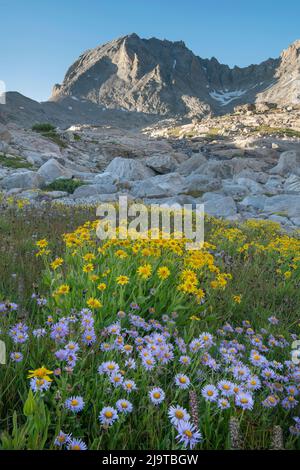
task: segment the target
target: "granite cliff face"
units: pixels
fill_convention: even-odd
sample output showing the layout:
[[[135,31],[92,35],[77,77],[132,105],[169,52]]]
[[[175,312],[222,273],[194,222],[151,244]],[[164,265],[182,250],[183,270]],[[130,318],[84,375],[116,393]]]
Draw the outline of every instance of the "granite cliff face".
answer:
[[[300,40],[296,40],[292,45],[282,52],[279,62],[279,64],[275,72],[273,81],[268,89],[258,95],[257,101],[271,102],[279,105],[296,104],[300,104]]]
[[[182,41],[174,42],[154,38],[141,40],[135,33],[118,39],[85,52],[79,58],[68,70],[62,84],[54,86],[51,101],[58,101],[67,96],[71,96],[73,100],[86,101],[111,109],[120,109],[164,116],[172,116],[201,117],[211,112],[215,114],[224,114],[231,111],[236,105],[258,101],[269,101],[282,104],[300,103],[299,60],[300,41],[295,42],[277,59],[269,59],[258,65],[253,65],[243,68],[236,67],[231,68],[218,62],[215,58],[203,59],[194,55]]]

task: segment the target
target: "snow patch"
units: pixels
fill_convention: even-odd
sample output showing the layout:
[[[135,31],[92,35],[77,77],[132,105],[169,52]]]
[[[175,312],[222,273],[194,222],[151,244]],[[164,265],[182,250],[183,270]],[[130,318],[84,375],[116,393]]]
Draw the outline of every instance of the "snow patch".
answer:
[[[221,106],[225,106],[227,105],[234,100],[235,100],[244,95],[248,90],[237,90],[229,91],[219,90],[215,90],[209,93],[209,95],[215,100],[219,102]]]
[[[173,67],[173,71],[175,69],[177,62],[176,58],[175,60],[174,58],[172,69]]]

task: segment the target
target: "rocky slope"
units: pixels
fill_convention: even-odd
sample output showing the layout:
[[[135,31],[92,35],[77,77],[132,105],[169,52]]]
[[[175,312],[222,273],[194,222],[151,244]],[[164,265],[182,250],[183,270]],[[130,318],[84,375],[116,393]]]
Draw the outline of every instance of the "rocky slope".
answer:
[[[209,60],[195,56],[182,42],[172,42],[165,40],[139,38],[136,34],[131,34],[87,51],[69,68],[62,84],[54,87],[51,100],[58,101],[67,96],[82,102],[87,101],[113,109],[118,109],[170,116],[203,116],[209,113],[224,114],[232,110],[234,106],[243,103],[252,103],[256,101],[269,101],[282,104],[300,104],[299,60],[300,41],[297,41],[284,51],[279,59],[270,59],[260,64],[242,68],[236,67],[232,69],[213,58]]]
[[[235,113],[217,117],[211,117],[182,126],[175,126],[172,120],[146,127],[143,134],[109,126],[76,125],[66,130],[58,130],[48,137],[13,125],[0,126],[0,189],[5,195],[28,199],[34,204],[42,204],[46,201],[53,201],[71,205],[94,204],[104,201],[117,201],[120,195],[126,195],[133,200],[143,201],[148,204],[161,203],[166,205],[203,203],[208,214],[235,221],[252,218],[274,220],[290,231],[300,226],[300,109],[266,109],[265,105],[258,104],[254,107],[245,106],[237,109]],[[66,192],[70,182],[75,180],[76,184],[72,191]],[[48,184],[60,183],[60,191]],[[64,181],[69,182],[64,188]]]

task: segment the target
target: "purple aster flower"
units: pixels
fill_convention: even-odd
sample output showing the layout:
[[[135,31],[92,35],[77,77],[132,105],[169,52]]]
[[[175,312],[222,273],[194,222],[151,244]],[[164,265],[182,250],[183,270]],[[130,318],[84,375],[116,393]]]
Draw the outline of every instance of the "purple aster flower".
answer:
[[[283,408],[286,409],[290,409],[295,408],[298,404],[299,403],[295,398],[294,396],[290,395],[283,399],[281,403]]]
[[[20,352],[12,352],[10,355],[11,360],[15,362],[21,362],[23,359],[23,354]]]
[[[176,375],[174,379],[176,385],[181,389],[188,389],[190,385],[190,379],[184,374],[179,373],[179,374]]]
[[[123,376],[119,372],[115,372],[110,375],[110,382],[116,387],[118,387],[122,385],[123,381]]]
[[[180,406],[176,405],[177,406],[171,406],[168,411],[168,415],[171,421],[171,423],[177,427],[180,422],[184,421],[188,421],[190,420],[190,416],[186,409]]]
[[[245,410],[250,409],[250,411],[253,407],[253,399],[252,395],[248,392],[239,392],[235,397],[235,404]]]
[[[66,358],[68,353],[65,349],[61,349],[55,352],[55,354],[56,358],[60,361],[62,361],[66,360]]]
[[[230,404],[228,400],[229,399],[224,398],[224,397],[218,399],[218,408],[222,409],[226,409],[230,408]]]
[[[55,445],[59,447],[61,447],[64,445],[68,444],[68,443],[71,439],[71,434],[67,434],[62,431],[61,430],[55,439],[54,444]]]
[[[181,357],[180,355],[179,362],[184,365],[189,365],[191,362],[191,358],[189,356],[183,355]]]
[[[125,380],[123,383],[123,389],[127,391],[127,393],[131,393],[132,391],[137,390],[137,387],[134,381],[132,380]]]
[[[149,391],[149,397],[153,404],[157,405],[161,403],[165,398],[165,394],[163,390],[162,389],[158,387],[154,387],[153,389]]]
[[[66,408],[74,413],[78,413],[78,412],[82,411],[85,405],[83,398],[80,396],[72,396],[65,401],[65,408]]]
[[[51,382],[48,381],[44,379],[36,378],[38,377],[33,377],[30,381],[30,388],[35,392],[42,392],[47,390],[50,388]]]
[[[272,408],[277,406],[279,402],[279,397],[276,395],[269,395],[266,399],[262,401],[262,406],[266,408]]]
[[[119,417],[117,411],[117,410],[112,407],[108,406],[109,407],[104,407],[101,411],[99,415],[99,419],[102,425],[109,426],[113,424]]]
[[[133,406],[131,402],[125,399],[119,399],[116,403],[116,407],[119,412],[127,413],[131,413],[133,409]]]
[[[223,396],[230,396],[234,395],[234,386],[236,385],[231,382],[226,380],[222,380],[218,382],[217,386]]]
[[[213,402],[217,400],[219,392],[215,386],[211,384],[207,384],[209,385],[204,386],[201,391],[202,396],[206,399],[205,400]]]
[[[198,443],[202,441],[202,437],[201,433],[197,430],[195,426],[189,422],[184,421],[179,423],[177,428],[178,434],[175,439],[179,440],[179,442],[183,443],[184,446],[193,449],[197,444]]]
[[[87,450],[87,446],[84,442],[83,440],[74,438],[72,438],[68,440],[67,446],[67,450]]]
[[[279,322],[279,320],[274,316],[270,316],[268,319],[269,323],[273,325],[277,325]]]

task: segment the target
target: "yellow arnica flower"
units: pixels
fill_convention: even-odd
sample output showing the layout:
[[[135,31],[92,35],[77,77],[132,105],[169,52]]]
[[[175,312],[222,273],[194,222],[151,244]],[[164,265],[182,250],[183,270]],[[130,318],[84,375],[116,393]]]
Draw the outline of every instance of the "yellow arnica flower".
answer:
[[[60,286],[59,286],[56,291],[55,294],[60,295],[68,294],[70,292],[70,288],[69,285],[65,284],[64,284]]]
[[[94,269],[94,265],[91,263],[87,263],[89,264],[84,265],[82,270],[87,273],[93,271]]]
[[[35,377],[39,379],[45,380],[49,382],[52,381],[49,377],[49,375],[53,374],[53,371],[50,371],[43,366],[35,370],[31,370],[27,371],[29,372],[28,378],[32,378]]]
[[[97,299],[92,297],[87,300],[87,306],[91,308],[100,308],[102,307],[102,303]]]
[[[46,239],[42,239],[36,242],[36,246],[40,248],[46,248],[48,245],[48,241]]]
[[[192,315],[190,318],[190,320],[195,321],[200,321],[200,317],[195,316],[197,315]]]
[[[95,274],[93,274],[89,276],[89,279],[93,282],[97,281],[99,278],[99,276]]]
[[[84,255],[83,258],[85,261],[90,262],[94,260],[96,256],[92,253],[88,253]]]
[[[147,264],[140,266],[137,270],[138,275],[143,279],[148,279],[150,276],[152,272],[152,266],[150,264]]]
[[[121,285],[125,285],[129,283],[129,277],[128,277],[124,275],[121,275],[116,278],[117,284]]]
[[[49,255],[51,251],[49,250],[44,249],[40,249],[36,254],[36,257],[42,256],[45,255],[45,256]]]
[[[124,250],[118,250],[115,252],[115,256],[120,257],[118,258],[123,259],[129,256],[128,255]]]
[[[285,279],[289,279],[291,276],[292,275],[291,271],[286,271],[284,274]]]
[[[157,274],[158,272],[158,277],[163,280],[168,278],[170,275],[170,271],[168,267],[165,266],[161,266],[163,267],[158,268]]]
[[[242,299],[242,296],[240,295],[234,295],[233,297],[233,301],[238,304],[240,304]]]
[[[98,290],[103,291],[107,288],[106,284],[104,283],[100,283],[97,287]]]
[[[56,258],[50,265],[53,270],[55,270],[62,265],[64,261],[63,260],[62,258]]]

